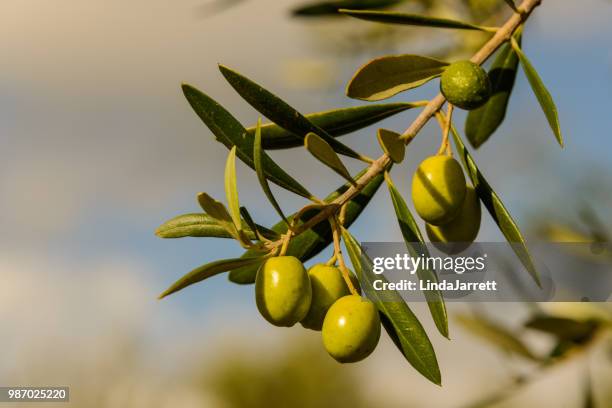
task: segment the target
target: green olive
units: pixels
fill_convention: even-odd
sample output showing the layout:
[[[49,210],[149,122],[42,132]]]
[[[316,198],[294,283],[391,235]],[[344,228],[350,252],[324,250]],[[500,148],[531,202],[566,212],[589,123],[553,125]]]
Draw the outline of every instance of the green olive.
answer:
[[[258,270],[255,284],[256,302],[258,309],[264,318],[273,325],[279,326],[290,327],[305,317],[310,307],[312,291],[308,274],[300,260],[292,256],[280,256],[267,259]]]
[[[341,272],[337,267],[323,264],[316,264],[309,269],[308,273],[312,287],[312,300],[308,313],[301,323],[305,328],[316,330],[321,330],[326,313],[335,301],[342,297],[350,294],[349,289],[345,282]]]
[[[412,197],[416,211],[423,220],[434,225],[442,225],[452,220],[458,213],[464,200],[466,191],[466,182],[461,167],[458,162],[449,156],[437,155],[425,159],[418,167],[413,177],[412,184]]]
[[[379,314],[374,304],[358,295],[349,295],[341,298],[334,303],[328,311],[323,322],[322,333],[323,342],[326,350],[333,358],[342,363],[356,362],[362,360],[371,354],[379,341],[381,331]]]
[[[474,241],[478,234],[480,228],[481,218],[481,209],[480,202],[473,187],[467,186],[464,202],[458,214],[453,220],[446,224],[441,226],[437,226],[426,224],[426,232],[431,242],[444,252],[451,254],[460,252],[468,247],[470,243]]]
[[[470,61],[459,61],[449,65],[442,74],[440,84],[441,91],[447,100],[452,104],[460,108],[468,110],[474,109],[486,103],[490,96],[491,92],[491,83],[488,75],[484,69],[477,64]]]

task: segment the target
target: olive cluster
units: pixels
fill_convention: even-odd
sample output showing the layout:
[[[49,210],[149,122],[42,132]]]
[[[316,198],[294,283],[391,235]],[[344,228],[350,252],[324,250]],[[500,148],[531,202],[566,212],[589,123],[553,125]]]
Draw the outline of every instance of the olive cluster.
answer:
[[[258,310],[267,321],[276,326],[290,327],[299,322],[306,328],[321,331],[324,347],[333,358],[342,363],[356,362],[365,358],[373,352],[380,338],[381,324],[377,309],[372,302],[356,294],[351,294],[348,286],[340,270],[334,266],[322,264],[313,265],[307,272],[299,258],[291,256],[278,256],[267,259],[258,270],[255,284],[256,302]],[[351,276],[352,286],[357,286],[356,280]]]

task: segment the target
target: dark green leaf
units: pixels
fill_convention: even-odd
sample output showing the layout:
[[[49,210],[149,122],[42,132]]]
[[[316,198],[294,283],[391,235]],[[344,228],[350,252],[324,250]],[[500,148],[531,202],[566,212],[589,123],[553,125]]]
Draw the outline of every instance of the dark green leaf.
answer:
[[[236,153],[241,160],[250,167],[254,169],[253,156],[253,139],[246,136],[247,132],[241,124],[226,110],[214,100],[190,85],[184,84],[182,88],[185,96],[196,113],[215,135],[216,139],[230,149],[234,146],[237,148]],[[263,160],[264,168],[268,179],[278,185],[301,196],[308,198],[312,196],[309,192],[277,165],[264,153]]]
[[[561,132],[557,109],[552,97],[542,81],[539,75],[528,59],[518,46],[515,46],[514,49],[518,56],[522,67],[525,73],[533,91],[560,146],[564,146],[563,138]]]
[[[231,69],[222,65],[218,66],[223,75],[230,84],[240,95],[245,100],[258,111],[276,124],[298,136],[299,140],[303,140],[308,133],[312,132],[317,134],[333,147],[336,152],[355,158],[362,159],[362,156],[329,135],[323,130],[311,122],[304,116],[292,107],[278,97],[251,80]]]
[[[175,217],[161,225],[155,232],[158,237],[165,238],[200,237],[233,238],[219,222],[214,218],[207,214],[201,213],[191,213],[182,215]],[[258,225],[257,228],[263,235],[270,239],[275,239],[279,237],[272,231]],[[249,239],[257,239],[250,226],[243,224],[242,228]]]
[[[304,116],[315,125],[321,128],[333,137],[341,136],[369,126],[391,116],[404,111],[421,105],[417,103],[402,103],[374,104],[370,104],[361,106],[335,109],[321,112],[313,113]],[[292,133],[273,123],[267,123],[262,125],[261,129],[262,133],[262,145],[264,149],[284,149],[294,147],[303,146],[303,141],[301,137]],[[255,131],[255,127],[251,127],[247,129],[250,135],[254,135]]]
[[[241,229],[242,223],[241,224],[240,208],[237,185],[235,160],[236,158],[236,145],[230,151],[226,164],[225,173],[225,188],[227,200],[229,205],[231,218],[235,226],[239,229]]]
[[[516,12],[518,11],[515,2],[514,4],[514,0],[504,0],[509,7]]]
[[[379,11],[359,10],[341,9],[339,12],[353,17],[369,21],[391,24],[395,24],[417,26],[424,26],[440,28],[465,29],[469,30],[490,31],[489,28],[465,22],[442,18],[421,15],[387,11]]]
[[[307,150],[316,158],[335,172],[350,182],[354,183],[354,182],[345,166],[330,145],[317,135],[313,133],[308,133],[304,141],[304,144]]]
[[[384,299],[377,297],[378,291],[368,291],[364,287],[364,291],[375,304],[379,311],[383,325],[389,335],[409,363],[420,373],[435,384],[441,385],[441,376],[435,352],[427,334],[418,319],[396,291],[385,291]],[[374,274],[372,270],[372,262],[362,250],[359,244],[349,232],[343,228],[342,235],[354,269],[361,282],[362,286],[372,287],[374,280],[384,280],[384,276]]]
[[[338,15],[338,10],[343,8],[358,9],[370,9],[383,8],[400,3],[405,0],[340,0],[336,1],[326,1],[318,2],[301,6],[293,10],[292,13],[294,16],[307,17],[313,17],[334,15]]]
[[[467,330],[486,341],[493,346],[500,348],[507,352],[516,354],[530,360],[536,361],[539,360],[524,343],[509,330],[501,326],[494,322],[482,317],[472,317],[465,315],[456,316],[458,322]]]
[[[193,270],[178,280],[159,296],[160,299],[178,291],[188,286],[201,281],[217,274],[231,270],[231,269],[247,265],[260,264],[264,258],[260,257],[258,258],[240,258],[221,260],[206,264]]]
[[[283,220],[288,223],[287,219],[282,210],[280,206],[272,193],[265,176],[262,165],[262,160],[263,152],[261,144],[261,120],[258,120],[258,122],[255,134],[254,147],[254,151],[253,155],[255,164],[255,167],[258,179],[263,191],[270,202],[281,218]]]
[[[310,259],[319,253],[328,246],[332,241],[332,233],[328,222],[320,222],[312,228],[291,239],[287,251],[287,255],[295,256],[304,262]],[[349,226],[355,221],[365,208],[380,186],[383,180],[383,176],[379,175],[370,181],[358,195],[348,202],[345,217],[345,226]],[[255,277],[257,270],[257,266],[249,266],[237,269],[231,271],[229,277],[232,282],[243,284],[249,284],[254,282]],[[346,183],[325,198],[325,202],[332,202],[349,188],[350,184]],[[272,227],[273,231],[281,235],[287,232],[287,225],[282,221]],[[315,209],[306,212],[301,218],[302,222],[306,222],[319,212]],[[259,253],[254,250],[249,250],[244,253],[243,257],[252,257]],[[362,176],[365,172],[365,170],[356,176],[357,179]],[[295,214],[288,217],[290,222]]]
[[[472,157],[467,150],[455,127],[453,125],[451,129],[457,150],[465,169],[469,176],[475,188],[477,194],[484,205],[522,263],[539,286],[541,286],[539,274],[536,269],[523,237],[518,227],[505,207],[497,194],[491,187],[478,168]]]
[[[563,317],[543,316],[536,316],[525,323],[525,327],[553,335],[560,340],[566,340],[580,342],[590,338],[599,325],[594,321],[579,321]]]
[[[254,222],[251,216],[246,207],[240,207],[240,212],[242,217],[244,221],[249,230],[245,231],[243,225],[243,230],[249,239],[255,239],[259,240],[262,236],[269,239],[277,239],[280,237],[272,231],[258,225]]]
[[[377,138],[380,145],[384,152],[388,154],[391,159],[394,163],[400,163],[404,158],[406,145],[402,139],[400,134],[389,130],[383,129],[378,129],[377,134]]]
[[[442,74],[448,63],[432,58],[415,55],[406,54],[402,55],[380,57],[369,62],[358,70],[348,84],[346,94],[352,98],[374,101],[388,98],[400,92],[417,87]]]
[[[429,252],[425,244],[418,226],[408,208],[405,201],[399,192],[393,184],[391,179],[388,175],[386,179],[398,222],[406,245],[409,252],[413,257],[419,257],[422,253],[428,258]],[[440,333],[445,337],[449,338],[448,325],[448,318],[443,296],[438,290],[433,290],[424,292],[432,317]],[[417,276],[421,281],[430,282],[439,282],[435,270],[420,268],[417,271]]]
[[[489,72],[489,77],[492,84],[492,94],[488,101],[482,106],[469,112],[466,121],[465,130],[467,138],[473,147],[478,148],[486,141],[503,122],[506,112],[508,103],[515,81],[518,65],[518,57],[510,45],[511,44],[505,44],[498,54]]]

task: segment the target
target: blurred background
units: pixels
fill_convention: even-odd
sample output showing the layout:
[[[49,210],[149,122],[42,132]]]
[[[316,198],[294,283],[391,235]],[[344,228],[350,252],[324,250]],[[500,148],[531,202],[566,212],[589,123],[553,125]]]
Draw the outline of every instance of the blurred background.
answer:
[[[362,363],[342,367],[326,355],[317,332],[270,327],[256,311],[252,286],[233,286],[222,274],[158,302],[157,295],[185,272],[212,260],[242,253],[236,242],[206,239],[161,240],[152,233],[160,223],[178,214],[199,211],[194,195],[201,190],[223,198],[222,172],[227,152],[193,113],[180,91],[181,82],[191,83],[222,103],[246,126],[259,117],[224,81],[215,64],[222,63],[257,81],[305,113],[361,104],[344,96],[344,86],[356,69],[371,58],[389,53],[420,53],[452,59],[467,55],[484,40],[479,35],[427,28],[389,27],[335,17],[302,17],[291,15],[303,0],[180,0],[56,0],[4,0],[0,5],[0,227],[0,385],[71,386],[71,407],[219,407],[318,406],[465,407],[507,390],[511,395],[495,406],[582,407],[591,399],[599,406],[612,407],[612,346],[603,340],[542,373],[537,363],[513,354],[509,357],[474,335],[465,320],[451,320],[451,342],[438,335],[423,304],[414,305],[436,349],[444,386],[431,385],[406,363],[386,335],[373,355]],[[594,218],[600,231],[612,226],[612,171],[609,109],[612,101],[612,3],[604,0],[545,0],[526,27],[522,45],[556,100],[567,147],[560,150],[521,72],[518,78],[504,126],[473,156],[529,238],[586,239],[593,236]],[[503,1],[430,1],[408,1],[397,8],[478,21],[501,21],[509,12]],[[300,149],[270,154],[315,194],[323,196],[343,182]],[[383,188],[351,230],[363,241],[401,241],[387,193]],[[394,168],[394,181],[407,196],[410,177],[420,160],[437,149],[439,131],[432,121],[414,141],[403,164]],[[240,197],[260,224],[270,225],[277,222],[250,169],[239,166]],[[519,334],[534,305],[480,305],[478,312]],[[610,315],[607,304],[542,304],[547,313],[583,320]],[[373,127],[343,138],[350,145],[372,156],[378,155]],[[527,333],[525,341],[539,354],[547,353],[552,339],[540,333]],[[384,121],[384,127],[402,132],[417,114],[410,111]],[[432,83],[393,100],[418,100],[433,97],[438,84]],[[485,215],[479,241],[503,241],[494,224]],[[303,204],[302,200],[275,188],[283,207],[289,212]],[[472,306],[449,304],[451,317],[475,313]],[[585,380],[594,394],[585,398]]]

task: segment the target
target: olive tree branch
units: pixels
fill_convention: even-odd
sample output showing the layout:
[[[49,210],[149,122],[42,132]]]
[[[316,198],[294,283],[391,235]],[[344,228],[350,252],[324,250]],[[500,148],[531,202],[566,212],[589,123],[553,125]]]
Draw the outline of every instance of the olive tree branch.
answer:
[[[321,222],[330,218],[345,204],[361,192],[365,186],[377,176],[386,171],[391,164],[389,154],[385,153],[370,164],[365,173],[343,193],[332,202],[323,207],[317,214],[304,223],[296,227],[293,231],[293,236],[298,235]],[[469,60],[479,65],[484,62],[502,45],[511,39],[513,34],[529,17],[532,11],[541,4],[541,0],[524,0],[514,13],[478,51]],[[440,93],[430,100],[417,117],[403,133],[401,137],[407,145],[420,131],[431,118],[442,108],[446,101],[445,97]],[[278,246],[274,243],[271,247]]]

